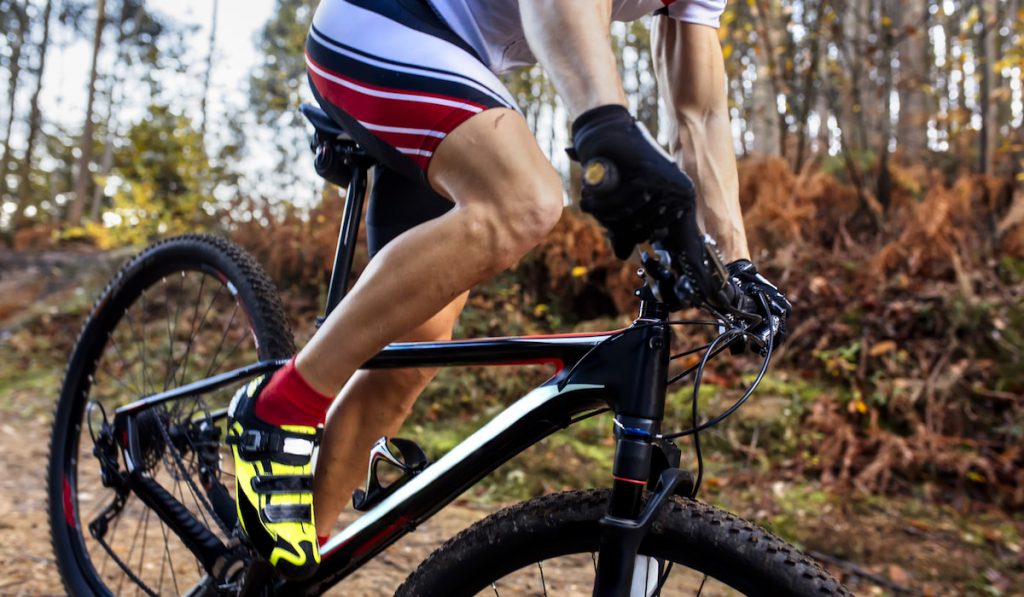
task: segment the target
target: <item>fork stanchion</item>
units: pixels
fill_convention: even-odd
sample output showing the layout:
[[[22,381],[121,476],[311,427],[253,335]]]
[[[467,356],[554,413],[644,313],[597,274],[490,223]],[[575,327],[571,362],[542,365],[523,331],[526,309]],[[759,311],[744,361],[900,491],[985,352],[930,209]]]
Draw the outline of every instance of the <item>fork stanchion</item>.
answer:
[[[663,416],[668,362],[670,354],[669,329],[667,323],[668,311],[657,302],[643,301],[640,319],[656,324],[637,334],[636,339],[642,341],[636,348],[639,364],[636,377],[620,386],[614,409],[617,414],[615,418],[616,449],[614,458],[612,495],[607,514],[601,521],[601,538],[594,592],[595,597],[608,597],[628,594],[633,578],[637,551],[660,504],[644,503],[644,492],[653,475],[678,473],[678,469],[652,471],[652,461]]]

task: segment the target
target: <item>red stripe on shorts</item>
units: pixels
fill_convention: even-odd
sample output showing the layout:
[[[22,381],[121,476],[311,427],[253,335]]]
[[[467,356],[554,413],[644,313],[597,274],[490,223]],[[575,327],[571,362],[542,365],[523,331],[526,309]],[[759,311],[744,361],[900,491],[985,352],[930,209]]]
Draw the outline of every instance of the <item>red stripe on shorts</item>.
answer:
[[[308,72],[319,93],[329,102],[359,121],[371,125],[370,132],[399,151],[406,148],[405,154],[426,171],[433,153],[444,138],[419,131],[432,131],[445,136],[467,119],[487,108],[483,105],[460,98],[425,92],[413,92],[376,85],[354,79],[326,68],[316,62],[307,53]],[[373,130],[372,125],[391,128],[418,129],[418,131],[389,131]],[[431,153],[431,155],[421,155],[408,150]]]

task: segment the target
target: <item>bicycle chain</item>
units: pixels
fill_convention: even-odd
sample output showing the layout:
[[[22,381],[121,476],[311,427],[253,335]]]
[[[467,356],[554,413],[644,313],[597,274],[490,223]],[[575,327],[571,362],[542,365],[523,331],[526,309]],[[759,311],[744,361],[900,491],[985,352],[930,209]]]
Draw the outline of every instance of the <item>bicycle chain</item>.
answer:
[[[130,568],[113,550],[99,534],[95,533],[93,537],[131,581],[138,585],[149,597],[159,597],[159,593],[153,590],[139,577]],[[123,501],[120,508],[123,508]]]

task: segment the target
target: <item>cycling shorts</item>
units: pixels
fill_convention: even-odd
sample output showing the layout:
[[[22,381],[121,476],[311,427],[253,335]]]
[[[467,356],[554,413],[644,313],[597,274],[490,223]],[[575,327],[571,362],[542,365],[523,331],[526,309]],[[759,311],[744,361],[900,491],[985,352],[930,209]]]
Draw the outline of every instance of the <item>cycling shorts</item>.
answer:
[[[384,164],[402,173],[422,178],[439,143],[464,121],[486,109],[497,107],[514,109],[515,102],[494,73],[489,70],[471,48],[442,21],[424,0],[323,0],[316,11],[306,47],[308,73],[318,100],[333,117],[338,118],[350,133]]]

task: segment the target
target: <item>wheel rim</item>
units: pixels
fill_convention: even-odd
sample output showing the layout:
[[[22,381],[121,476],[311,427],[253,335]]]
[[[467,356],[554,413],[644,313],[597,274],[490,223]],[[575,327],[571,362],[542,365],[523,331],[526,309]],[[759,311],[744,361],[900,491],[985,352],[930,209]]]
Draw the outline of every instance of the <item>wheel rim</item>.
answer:
[[[102,485],[87,422],[104,411],[111,417],[116,407],[150,393],[176,387],[259,359],[259,341],[249,313],[233,283],[222,272],[201,263],[179,264],[172,267],[148,267],[134,283],[135,292],[123,287],[116,295],[117,304],[110,302],[99,309],[114,311],[109,320],[96,322],[110,332],[106,338],[94,338],[93,353],[101,355],[77,379],[75,393],[78,397],[71,416],[71,434],[65,451],[63,484],[65,513],[74,531],[73,543],[88,581],[96,585],[95,591],[118,594],[185,593],[204,580],[204,571],[178,538],[136,496],[129,494],[123,510],[111,521],[105,540],[117,557],[142,583],[136,583],[89,533],[89,525],[114,499],[116,492]],[[233,492],[230,455],[220,447],[211,448],[220,454],[198,457],[197,435],[186,432],[171,438],[168,434],[173,428],[209,419],[227,406],[233,389],[229,388],[154,410],[145,436],[149,447],[143,454],[148,473],[193,513],[197,519],[225,540],[226,536],[204,504],[196,478],[200,462],[216,461],[224,485]],[[87,413],[86,403],[101,405]]]

